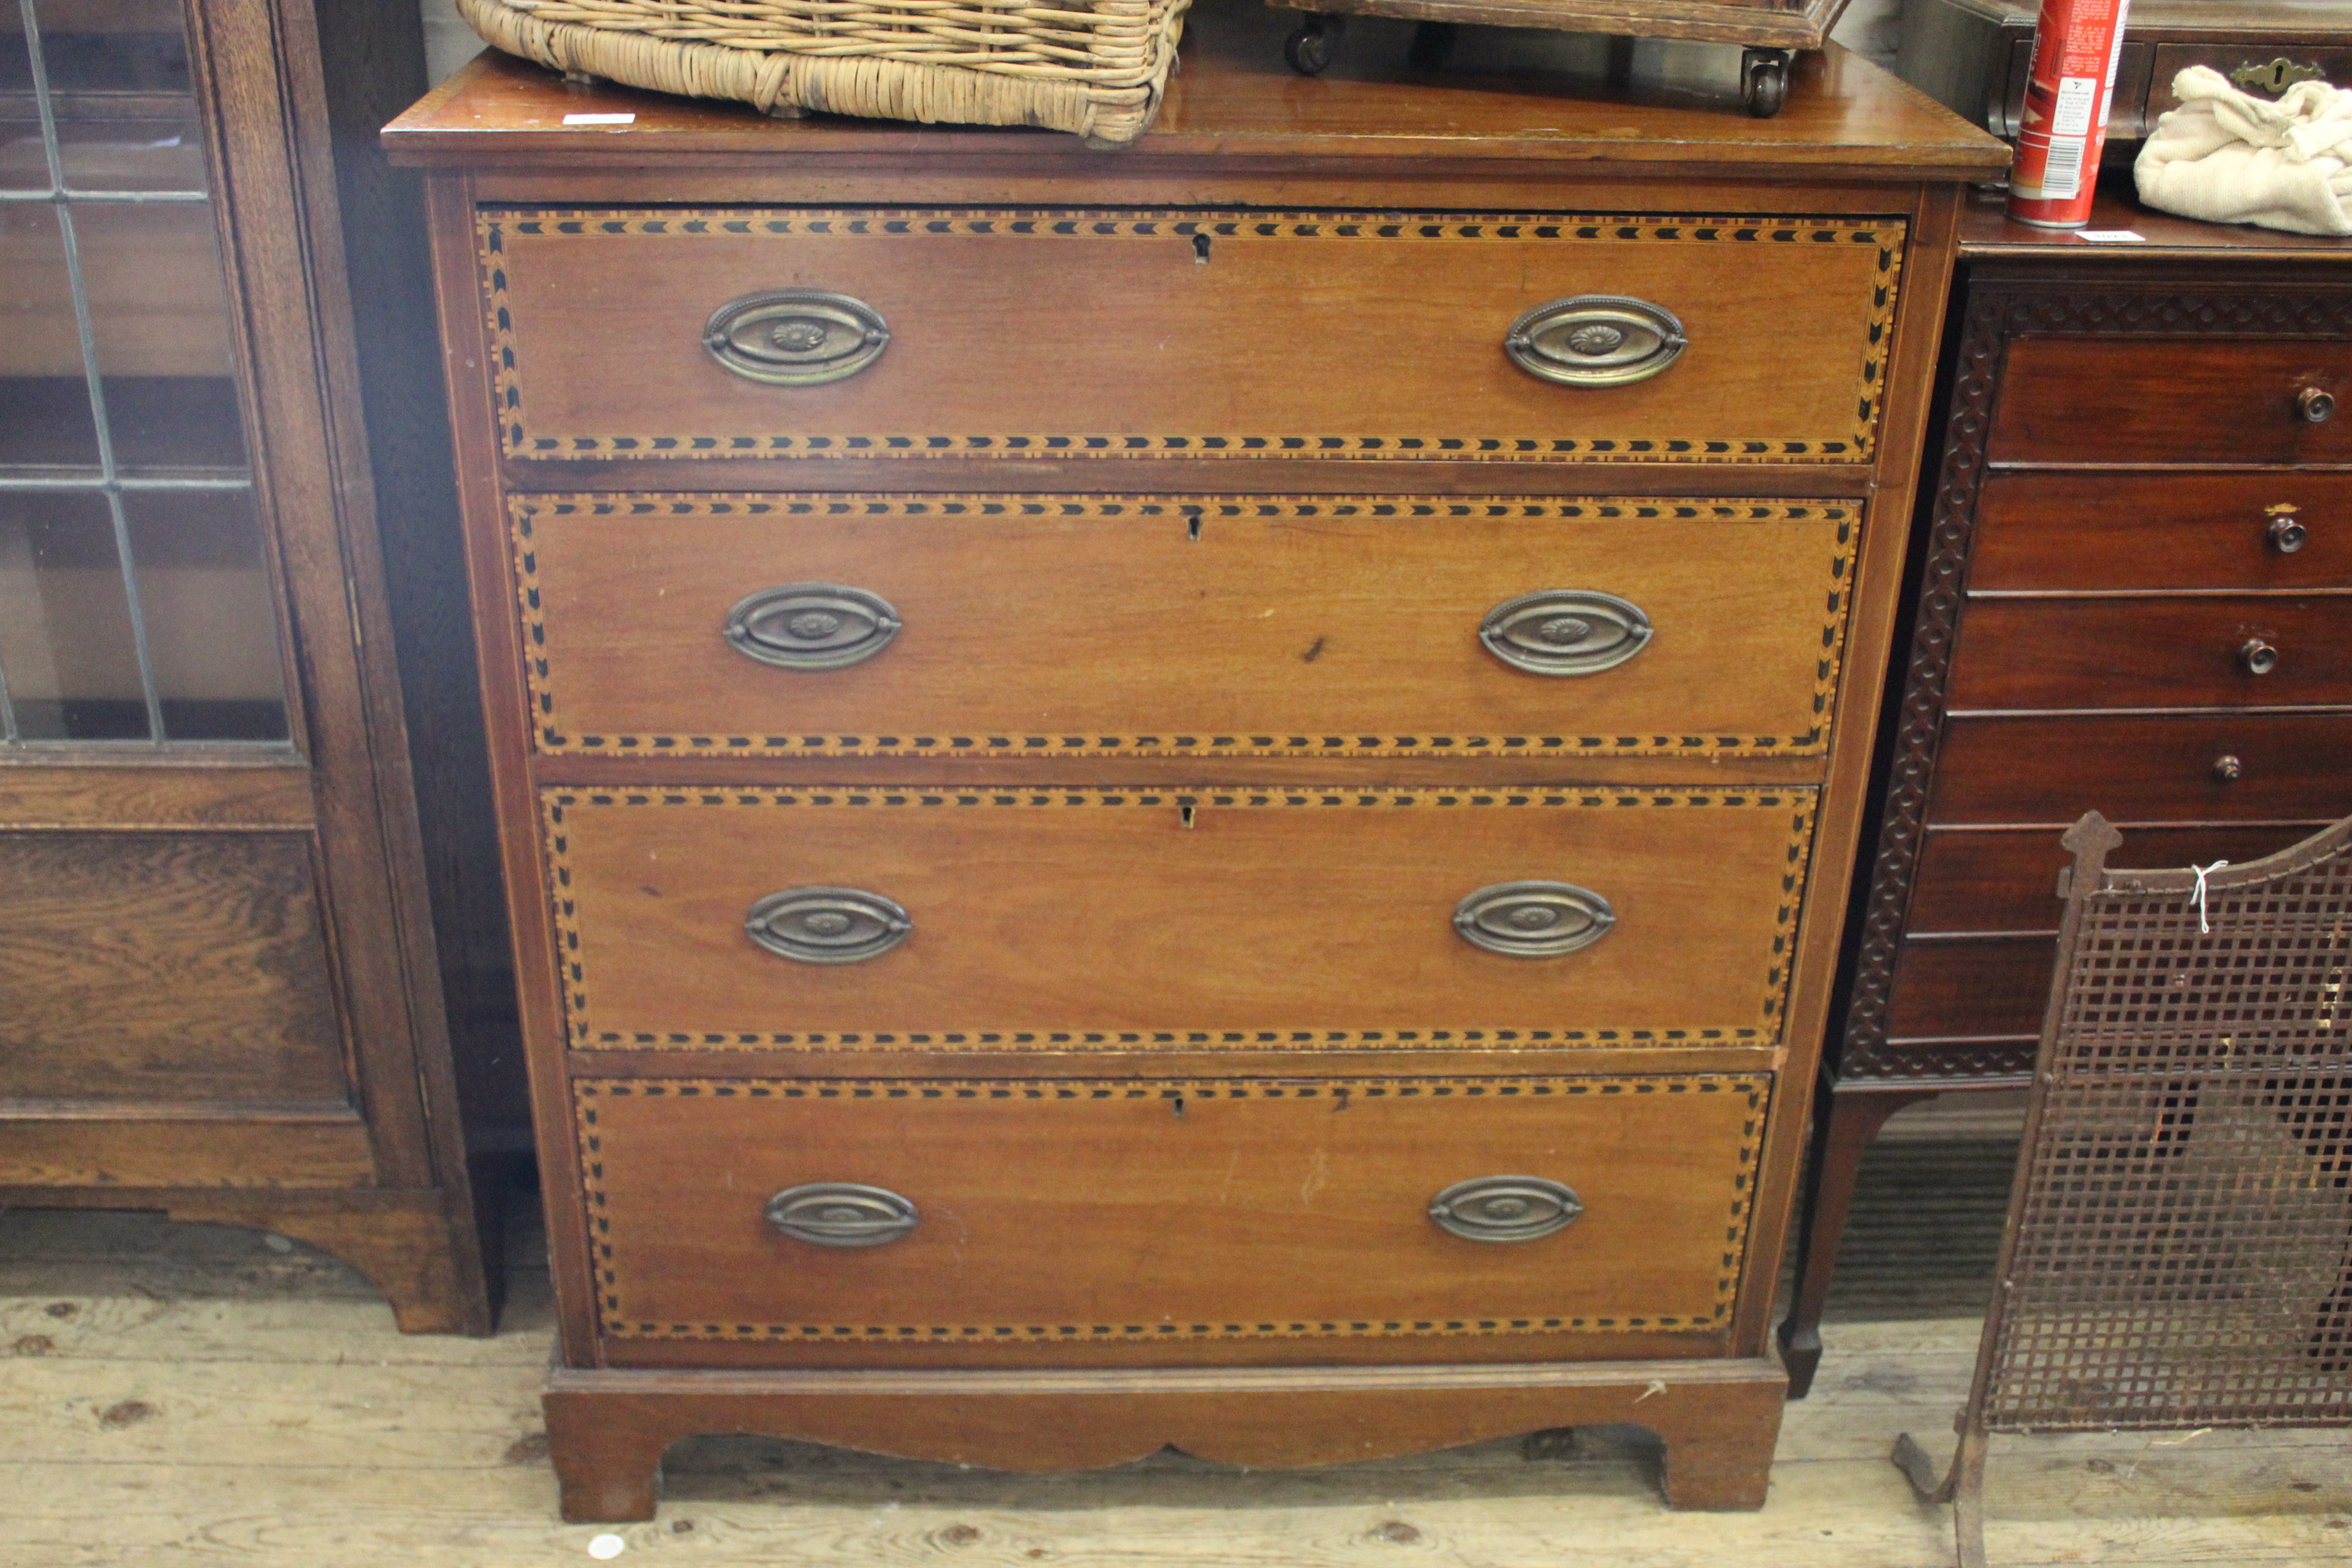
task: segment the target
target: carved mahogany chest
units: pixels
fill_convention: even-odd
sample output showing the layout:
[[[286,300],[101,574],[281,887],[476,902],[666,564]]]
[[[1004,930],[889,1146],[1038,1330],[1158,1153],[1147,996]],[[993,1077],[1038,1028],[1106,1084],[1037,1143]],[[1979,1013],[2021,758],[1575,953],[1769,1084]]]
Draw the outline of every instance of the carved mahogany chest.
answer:
[[[1851,1000],[1829,1059],[1798,1300],[1783,1333],[1796,1393],[1802,1394],[1822,1352],[1817,1328],[1862,1150],[1895,1109],[1948,1090],[2022,1087],[2032,1071],[2055,963],[2061,833],[2084,811],[2098,809],[2129,832],[2116,864],[2138,867],[2244,862],[2288,847],[2352,806],[2352,540],[2335,520],[2352,493],[2352,426],[2336,408],[2352,391],[2352,245],[2193,222],[2146,210],[2111,188],[2092,215],[2092,232],[2139,237],[2093,244],[2005,222],[1997,197],[1979,197],[1966,213],[1938,477],[1914,541],[1915,609],[1852,964]]]
[[[1668,1436],[1668,1494],[1685,1507],[1759,1503],[1783,1388],[1767,1323],[1806,1103],[1835,949],[1900,555],[1910,490],[1960,182],[2002,151],[1852,58],[1812,60],[1780,118],[1402,81],[1402,34],[1312,84],[1282,67],[1278,21],[1241,7],[1202,16],[1159,129],[1116,157],[1043,136],[755,118],[478,62],[387,132],[396,157],[425,165],[563,1323],[547,1408],[570,1517],[647,1517],[662,1446],[696,1430],[751,1430],[1015,1468],[1110,1463],[1171,1445],[1253,1465],[1323,1462],[1574,1423],[1635,1420]]]

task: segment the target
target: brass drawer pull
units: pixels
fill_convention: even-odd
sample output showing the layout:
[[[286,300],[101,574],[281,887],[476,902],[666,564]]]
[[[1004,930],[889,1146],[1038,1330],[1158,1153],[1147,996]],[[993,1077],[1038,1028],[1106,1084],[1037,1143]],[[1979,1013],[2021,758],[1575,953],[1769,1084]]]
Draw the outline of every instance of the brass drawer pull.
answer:
[[[765,1221],[784,1235],[813,1245],[838,1248],[862,1248],[885,1245],[903,1238],[915,1229],[920,1217],[913,1202],[880,1187],[847,1183],[815,1183],[792,1187],[775,1194],[764,1207]]]
[[[728,641],[745,656],[766,664],[801,670],[829,670],[854,665],[880,654],[903,627],[895,607],[877,595],[857,588],[822,584],[792,584],[771,588],[747,596],[730,609],[722,632]]]
[[[1445,1188],[1431,1200],[1428,1212],[1433,1221],[1448,1233],[1475,1242],[1516,1244],[1559,1232],[1580,1216],[1583,1209],[1577,1193],[1564,1184],[1540,1176],[1506,1175],[1471,1179]]]
[[[2242,776],[2244,769],[2242,761],[2236,754],[2225,754],[2217,757],[2210,766],[2210,774],[2214,782],[2221,784],[2229,784],[2236,782]]]
[[[1642,608],[1616,595],[1588,590],[1547,590],[1520,595],[1495,606],[1484,618],[1478,633],[1481,643],[1500,660],[1519,669],[1544,676],[1579,676],[1595,674],[1628,661],[1643,650],[1654,631]]]
[[[719,308],[706,325],[702,344],[729,372],[771,384],[809,385],[842,379],[862,371],[881,356],[891,336],[880,313],[855,298],[822,290],[800,289],[760,293],[739,298]]]
[[[1513,322],[1503,342],[1508,355],[1524,370],[1543,379],[1575,386],[1612,386],[1641,381],[1664,371],[1688,344],[1682,324],[1671,311],[1652,302],[1624,297],[1588,295],[1553,300],[1527,310]]]
[[[2295,402],[2299,415],[2305,422],[2315,425],[2327,422],[2335,416],[2336,405],[2336,399],[2331,394],[2318,387],[2307,386],[2298,392]]]
[[[1614,925],[1616,917],[1607,899],[1588,889],[1561,882],[1521,881],[1486,886],[1459,902],[1452,919],[1456,931],[1465,940],[1482,949],[1515,957],[1549,957],[1568,953],[1600,942]]]
[[[2247,640],[2240,650],[2240,658],[2242,666],[2249,675],[2263,676],[2273,672],[2278,661],[2278,651],[2275,647],[2258,637]]]
[[[849,963],[877,957],[903,942],[911,934],[911,916],[892,900],[858,889],[813,886],[782,890],[761,899],[749,910],[744,926],[751,939],[767,951],[797,962],[812,963]]]
[[[2266,538],[2271,546],[2281,554],[2294,553],[2303,549],[2307,541],[2306,526],[2294,518],[2282,516],[2272,520],[2266,531]]]

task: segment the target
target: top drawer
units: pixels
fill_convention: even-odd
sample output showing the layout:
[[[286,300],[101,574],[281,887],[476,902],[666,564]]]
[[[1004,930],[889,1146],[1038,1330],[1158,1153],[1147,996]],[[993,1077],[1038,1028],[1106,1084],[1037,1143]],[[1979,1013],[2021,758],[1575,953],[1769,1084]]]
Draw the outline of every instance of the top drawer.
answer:
[[[2341,464],[2352,461],[2352,414],[2338,413],[2337,402],[2352,396],[2352,342],[2315,337],[2189,341],[2157,336],[2133,339],[2022,337],[2011,343],[1987,451],[1996,464]]]
[[[1898,220],[1231,214],[1192,212],[492,211],[478,217],[503,449],[512,458],[1154,457],[1865,462],[1871,458],[1905,228]],[[1530,311],[1571,300],[1576,308],[1521,323]]]

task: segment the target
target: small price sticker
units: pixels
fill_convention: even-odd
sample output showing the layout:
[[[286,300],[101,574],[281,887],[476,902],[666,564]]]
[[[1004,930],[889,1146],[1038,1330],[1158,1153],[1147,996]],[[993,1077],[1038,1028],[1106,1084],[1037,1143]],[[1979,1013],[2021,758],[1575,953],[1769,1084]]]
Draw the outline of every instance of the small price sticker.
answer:
[[[619,125],[632,124],[636,117],[633,111],[614,113],[572,113],[564,115],[562,122],[568,126]]]
[[[2145,237],[2134,231],[2126,230],[2085,230],[2078,231],[2077,237],[2086,243],[2118,244],[2145,243]]]

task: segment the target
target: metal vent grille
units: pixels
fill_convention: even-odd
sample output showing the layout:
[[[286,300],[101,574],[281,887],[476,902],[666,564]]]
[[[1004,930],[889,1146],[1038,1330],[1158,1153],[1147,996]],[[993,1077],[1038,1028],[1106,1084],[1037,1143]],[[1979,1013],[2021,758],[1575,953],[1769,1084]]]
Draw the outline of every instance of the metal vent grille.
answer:
[[[2352,1012],[2345,992],[2352,958],[2352,822],[2263,861],[2206,872],[2101,872],[2098,864],[2117,836],[2102,822],[2076,870],[2077,898],[2012,1212],[2013,1231],[1983,1403],[1986,1427],[2003,1431],[2352,1422]]]

